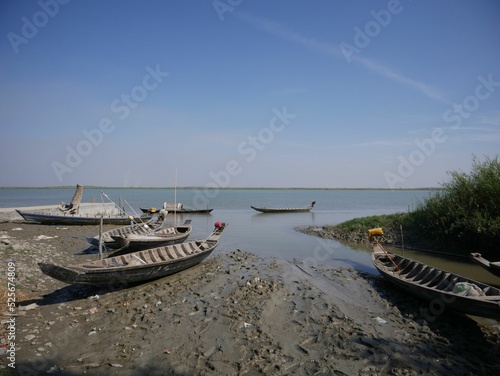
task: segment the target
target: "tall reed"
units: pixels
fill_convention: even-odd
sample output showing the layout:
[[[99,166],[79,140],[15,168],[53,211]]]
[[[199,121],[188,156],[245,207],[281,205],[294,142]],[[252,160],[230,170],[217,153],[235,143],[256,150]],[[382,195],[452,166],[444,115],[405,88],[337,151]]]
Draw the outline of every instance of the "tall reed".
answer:
[[[497,156],[481,162],[474,156],[471,173],[467,173],[454,171],[449,173],[452,179],[442,185],[444,189],[417,206],[415,210],[405,219],[406,225],[426,237],[439,248],[456,248],[459,253],[465,253],[476,251],[500,258],[500,164]]]

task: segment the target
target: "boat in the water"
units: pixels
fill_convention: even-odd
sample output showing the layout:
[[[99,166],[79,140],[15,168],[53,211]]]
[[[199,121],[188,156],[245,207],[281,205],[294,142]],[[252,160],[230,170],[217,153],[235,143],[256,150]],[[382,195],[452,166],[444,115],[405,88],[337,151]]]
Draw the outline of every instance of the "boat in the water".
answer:
[[[154,207],[148,208],[139,208],[143,213],[152,214],[158,213],[173,214],[210,214],[213,210],[213,208],[199,209],[192,208],[186,207],[181,203],[173,204],[168,203],[164,203],[161,210]]]
[[[263,207],[251,206],[251,208],[262,213],[280,213],[301,212],[308,212],[313,208],[317,201],[313,201],[310,205],[303,207],[273,207],[275,208]]]
[[[53,225],[99,225],[101,222],[101,217],[103,225],[126,225],[132,222],[139,223],[146,222],[152,219],[153,215],[131,216],[127,214],[115,215],[105,215],[99,214],[83,216],[66,213],[58,214],[46,214],[22,211],[23,210],[16,210],[19,215],[26,221],[35,222],[42,224]]]
[[[382,235],[382,230],[378,228],[369,231],[369,235],[372,240],[372,260],[375,267],[383,277],[396,286],[415,296],[430,302],[436,301],[446,309],[465,314],[496,319],[500,319],[500,290],[495,287],[446,271],[388,252],[383,247],[378,241],[376,237]]]
[[[100,242],[105,247],[112,250],[129,251],[139,250],[149,248],[179,243],[187,239],[191,231],[191,220],[186,220],[183,225],[173,226],[167,220],[160,223],[153,221],[124,226],[105,231],[100,234],[93,237],[88,237],[87,240],[92,246],[98,247]],[[139,236],[151,241],[149,246],[134,248],[133,246],[129,248],[129,245],[135,245],[126,239],[137,239]]]
[[[498,277],[500,277],[500,261],[490,261],[482,257],[483,256],[479,253],[471,253],[470,256],[473,261],[477,264],[481,266],[492,274]]]
[[[38,264],[43,273],[53,278],[69,284],[86,284],[123,286],[164,277],[189,268],[199,263],[211,254],[218,244],[219,239],[226,225],[225,223],[216,222],[214,230],[205,240],[195,240],[173,245],[124,254],[119,256],[106,258],[74,265],[62,266],[51,263],[42,263]]]

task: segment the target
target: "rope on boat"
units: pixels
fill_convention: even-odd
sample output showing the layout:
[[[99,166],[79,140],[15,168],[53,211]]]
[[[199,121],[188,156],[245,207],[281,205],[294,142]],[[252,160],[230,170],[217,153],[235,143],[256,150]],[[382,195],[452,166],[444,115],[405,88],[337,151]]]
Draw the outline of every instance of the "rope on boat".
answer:
[[[401,269],[399,267],[391,257],[389,254],[380,243],[379,243],[377,238],[374,239],[374,240],[377,245],[381,248],[392,263],[396,269],[398,273],[399,275],[401,271]]]
[[[104,202],[103,195],[107,197],[109,200],[109,198],[104,192],[100,192],[102,193],[101,195],[101,199],[103,207],[103,208],[105,215],[107,215],[106,208],[106,206]],[[115,205],[116,205],[111,199],[110,201]]]
[[[101,197],[106,197],[110,202],[114,204],[114,206],[120,210],[123,214],[127,214],[124,210],[123,208],[122,208],[113,201],[105,192],[101,192]],[[135,216],[135,217],[139,219],[140,223],[146,225],[148,224],[144,222],[141,217],[132,207],[126,200],[123,200],[128,206],[132,211]],[[131,222],[138,223],[132,216],[128,216],[131,220]],[[152,233],[153,232],[148,225],[147,229]]]
[[[368,230],[368,234],[370,239],[371,239],[382,249],[385,254],[389,259],[396,269],[398,273],[399,275],[401,271],[401,270],[385,249],[379,242],[377,237],[383,235],[383,231],[382,228],[376,228],[374,229]]]

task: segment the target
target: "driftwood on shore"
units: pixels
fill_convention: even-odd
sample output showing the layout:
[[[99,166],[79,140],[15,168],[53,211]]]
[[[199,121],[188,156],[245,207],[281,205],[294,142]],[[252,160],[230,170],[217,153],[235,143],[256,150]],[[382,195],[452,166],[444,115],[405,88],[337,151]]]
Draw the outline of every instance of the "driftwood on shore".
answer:
[[[83,193],[83,186],[77,184],[75,192],[70,204],[66,204],[63,202],[60,203],[60,205],[59,209],[64,212],[69,212],[70,214],[74,214],[78,213],[79,207],[82,199]]]

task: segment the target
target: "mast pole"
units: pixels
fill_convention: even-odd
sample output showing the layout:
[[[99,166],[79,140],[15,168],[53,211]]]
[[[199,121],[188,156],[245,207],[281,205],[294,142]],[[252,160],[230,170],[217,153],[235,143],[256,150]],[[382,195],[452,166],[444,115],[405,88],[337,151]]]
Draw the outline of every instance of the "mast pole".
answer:
[[[176,196],[177,178],[177,166],[175,170],[174,187],[174,226],[178,225],[177,224],[177,219],[176,221],[177,215],[177,203]]]

